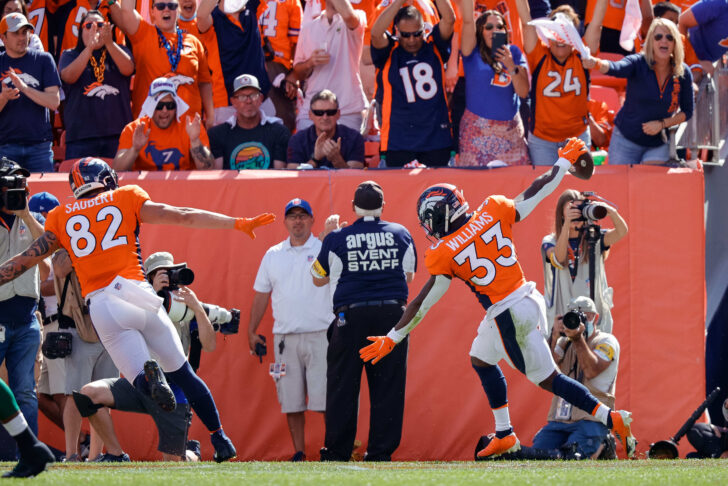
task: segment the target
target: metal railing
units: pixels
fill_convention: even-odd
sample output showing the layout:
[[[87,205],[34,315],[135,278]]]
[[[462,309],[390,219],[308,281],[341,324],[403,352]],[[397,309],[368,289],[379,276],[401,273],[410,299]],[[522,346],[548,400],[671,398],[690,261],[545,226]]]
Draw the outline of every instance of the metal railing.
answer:
[[[680,125],[676,131],[677,148],[685,148],[690,150],[693,157],[705,151],[710,155],[702,162],[705,164],[722,166],[725,160],[726,140],[728,136],[728,67],[722,60],[717,66],[713,74],[704,76],[698,87],[698,91],[695,96],[695,104],[692,118],[686,123]]]

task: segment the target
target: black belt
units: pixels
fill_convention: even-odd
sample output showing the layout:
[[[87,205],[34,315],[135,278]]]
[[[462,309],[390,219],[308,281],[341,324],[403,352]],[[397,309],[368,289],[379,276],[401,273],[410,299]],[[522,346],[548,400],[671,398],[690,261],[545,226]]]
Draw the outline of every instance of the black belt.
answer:
[[[386,300],[374,300],[351,303],[351,304],[341,306],[335,309],[335,313],[344,312],[350,309],[359,307],[372,306],[397,305],[405,305],[405,301],[396,299],[388,299]]]
[[[55,314],[54,314],[44,318],[43,320],[43,324],[46,325],[47,325],[53,322],[54,321],[58,320],[59,314],[57,313]]]

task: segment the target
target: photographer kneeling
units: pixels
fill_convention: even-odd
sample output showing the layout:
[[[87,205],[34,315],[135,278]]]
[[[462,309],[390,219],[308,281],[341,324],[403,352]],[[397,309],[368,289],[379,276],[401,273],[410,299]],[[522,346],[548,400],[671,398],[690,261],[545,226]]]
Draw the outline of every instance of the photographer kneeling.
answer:
[[[111,423],[102,423],[96,410],[103,405],[122,411],[150,414],[157,425],[159,436],[158,450],[163,453],[163,460],[168,461],[188,460],[195,461],[200,459],[199,441],[187,441],[187,433],[192,415],[187,401],[179,388],[172,381],[168,382],[175,394],[177,406],[172,412],[165,412],[148,396],[140,392],[125,379],[99,380],[84,386],[79,393],[74,393],[74,399],[83,417],[88,417],[93,427],[100,433],[109,453],[115,457],[126,457],[116,437]],[[181,338],[183,349],[195,372],[199,366],[199,349],[209,352],[214,351],[216,346],[216,329],[225,334],[237,333],[239,324],[239,311],[235,309],[227,310],[217,306],[201,303],[193,291],[185,286],[192,283],[195,274],[183,263],[175,264],[169,252],[158,252],[149,256],[144,263],[145,274],[157,293],[164,298],[164,305]]]
[[[598,325],[599,319],[594,302],[589,297],[576,297],[568,305],[569,312],[562,316],[558,316],[554,324],[549,342],[556,362],[563,373],[585,385],[593,395],[610,408],[615,407],[615,392],[620,350],[619,343],[613,335],[600,330]],[[535,435],[533,449],[554,453],[552,457],[571,458],[614,458],[614,442],[607,427],[590,414],[572,406],[558,396],[554,396],[548,415],[548,423]]]
[[[613,289],[607,283],[605,262],[612,246],[628,234],[627,224],[614,207],[603,202],[595,201],[595,194],[567,189],[561,195],[558,200],[555,213],[555,231],[543,238],[541,249],[544,266],[544,295],[547,306],[547,321],[549,326],[553,328],[555,316],[565,314],[568,303],[577,296],[590,296],[590,282],[594,282],[594,293],[592,298],[600,317],[598,327],[603,332],[612,332],[613,323],[611,314]],[[608,215],[615,228],[604,230],[597,223]],[[590,260],[592,251],[594,256],[593,269]]]

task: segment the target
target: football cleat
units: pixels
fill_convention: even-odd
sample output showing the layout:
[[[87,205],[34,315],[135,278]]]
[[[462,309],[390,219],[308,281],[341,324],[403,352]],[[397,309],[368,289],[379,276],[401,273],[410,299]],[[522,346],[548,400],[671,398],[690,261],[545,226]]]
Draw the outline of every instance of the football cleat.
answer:
[[[96,462],[131,462],[128,454],[121,452],[123,453],[119,455],[115,455],[108,453],[101,454],[93,461]]]
[[[3,474],[2,478],[22,478],[33,477],[44,471],[49,463],[55,462],[55,457],[49,448],[43,443],[39,441],[32,447],[30,454],[21,454],[21,458],[14,468],[10,471]]]
[[[611,411],[610,414],[613,424],[612,431],[620,440],[629,458],[633,458],[635,451],[637,442],[631,431],[632,416],[631,412],[620,410],[618,411]]]
[[[511,432],[509,435],[503,438],[498,438],[494,436],[485,448],[477,453],[477,459],[492,459],[508,453],[519,451],[521,448],[520,442],[515,433]]]
[[[167,382],[161,369],[155,360],[150,360],[144,363],[144,372],[146,380],[148,384],[151,397],[161,409],[170,412],[176,408],[176,401],[173,393]]]
[[[215,450],[214,455],[214,460],[219,463],[236,458],[236,450],[231,440],[227,437],[222,429],[219,429],[211,435],[211,442]]]

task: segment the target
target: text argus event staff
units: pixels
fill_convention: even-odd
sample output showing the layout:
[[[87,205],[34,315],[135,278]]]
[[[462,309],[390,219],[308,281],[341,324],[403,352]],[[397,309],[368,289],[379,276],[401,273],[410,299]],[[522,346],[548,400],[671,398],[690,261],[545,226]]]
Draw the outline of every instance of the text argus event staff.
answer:
[[[324,239],[321,250],[312,268],[315,285],[322,286],[330,281],[335,314],[339,317],[328,327],[326,418],[325,448],[321,452],[321,460],[347,461],[350,457],[355,439],[360,385],[363,364],[358,355],[358,349],[367,342],[367,337],[385,331],[401,317],[408,295],[407,283],[412,281],[416,267],[416,253],[410,232],[400,224],[380,220],[384,202],[382,189],[376,182],[366,180],[357,187],[352,206],[359,219],[351,225],[332,232]],[[370,391],[371,406],[368,445],[365,461],[389,461],[400,442],[403,421],[407,349],[407,341],[403,346],[394,350],[394,359],[381,366],[365,365]]]

